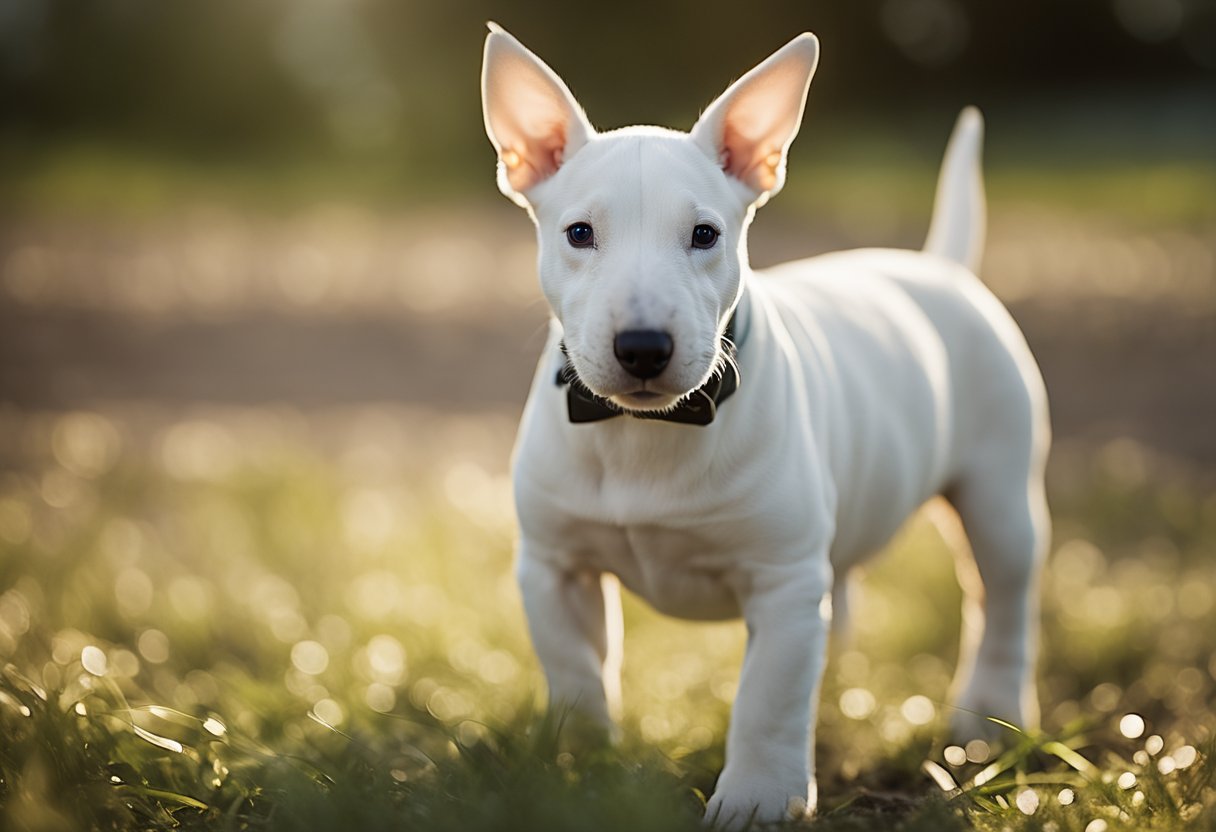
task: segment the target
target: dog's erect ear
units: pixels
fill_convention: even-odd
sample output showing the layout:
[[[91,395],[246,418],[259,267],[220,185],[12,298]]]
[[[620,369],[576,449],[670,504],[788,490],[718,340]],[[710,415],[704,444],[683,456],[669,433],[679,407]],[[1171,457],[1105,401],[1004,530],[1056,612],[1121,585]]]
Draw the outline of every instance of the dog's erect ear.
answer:
[[[482,79],[483,108],[486,131],[499,157],[498,181],[500,189],[517,203],[526,206],[525,192],[549,177],[596,133],[565,84],[553,71],[516,39],[496,24],[489,23],[490,32],[485,43]]]
[[[721,164],[725,172],[747,186],[760,204],[779,190],[784,182],[787,152],[800,126],[810,82],[817,64],[819,48],[817,39],[812,33],[802,33],[737,81],[707,108],[691,132],[691,137],[711,158]]]

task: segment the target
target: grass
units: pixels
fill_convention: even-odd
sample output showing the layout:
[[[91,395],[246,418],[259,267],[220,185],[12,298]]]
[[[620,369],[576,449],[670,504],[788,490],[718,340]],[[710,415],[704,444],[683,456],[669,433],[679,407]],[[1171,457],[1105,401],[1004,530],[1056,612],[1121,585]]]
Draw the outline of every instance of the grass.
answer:
[[[505,478],[470,457],[419,468],[361,453],[325,458],[287,439],[272,447],[245,447],[219,423],[177,425],[147,442],[101,414],[75,412],[33,431],[41,447],[0,481],[0,827],[13,830],[696,829],[717,772],[744,639],[740,625],[673,623],[628,600],[624,738],[614,749],[577,744],[536,706],[543,692],[511,576],[512,524]],[[945,747],[940,737],[960,615],[950,560],[930,524],[915,520],[866,580],[855,643],[831,657],[819,722],[820,830],[1206,830],[1216,825],[1216,764],[1213,759],[1216,501],[1184,475],[1167,473],[1126,442],[1092,458],[1058,460],[1054,498],[1058,543],[1045,580],[1041,685],[1045,732],[1008,728],[1004,749]]]

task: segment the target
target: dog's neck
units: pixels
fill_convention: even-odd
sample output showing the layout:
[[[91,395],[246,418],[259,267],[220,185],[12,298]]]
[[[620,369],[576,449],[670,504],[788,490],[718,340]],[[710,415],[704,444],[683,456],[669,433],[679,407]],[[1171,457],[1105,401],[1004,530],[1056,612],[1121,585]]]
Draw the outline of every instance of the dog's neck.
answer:
[[[772,349],[772,342],[765,334],[766,302],[745,271],[740,296],[735,308],[737,335],[742,344],[739,357],[741,381],[738,392],[721,406],[713,425],[703,427],[629,418],[617,418],[589,424],[572,424],[562,412],[563,433],[568,437],[567,452],[583,460],[590,470],[600,470],[604,483],[628,483],[654,493],[682,494],[694,492],[696,484],[714,476],[715,469],[734,469],[746,459],[756,459],[771,452],[778,426],[773,419],[779,419],[755,392],[773,381],[756,373],[765,363],[761,355]]]

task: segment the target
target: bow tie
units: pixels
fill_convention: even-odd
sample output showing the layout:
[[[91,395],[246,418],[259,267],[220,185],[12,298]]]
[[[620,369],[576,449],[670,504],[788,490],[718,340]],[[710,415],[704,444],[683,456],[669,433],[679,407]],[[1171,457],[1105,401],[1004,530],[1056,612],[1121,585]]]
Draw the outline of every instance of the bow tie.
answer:
[[[722,346],[728,357],[722,368],[703,385],[688,395],[673,409],[666,411],[626,411],[609,401],[594,394],[579,378],[568,356],[555,378],[558,386],[569,385],[567,397],[569,419],[571,423],[590,423],[625,415],[635,418],[705,426],[713,422],[718,406],[736,391],[740,381],[736,367],[736,347],[734,341],[735,317],[733,313],[724,332]],[[565,356],[564,342],[561,346]]]

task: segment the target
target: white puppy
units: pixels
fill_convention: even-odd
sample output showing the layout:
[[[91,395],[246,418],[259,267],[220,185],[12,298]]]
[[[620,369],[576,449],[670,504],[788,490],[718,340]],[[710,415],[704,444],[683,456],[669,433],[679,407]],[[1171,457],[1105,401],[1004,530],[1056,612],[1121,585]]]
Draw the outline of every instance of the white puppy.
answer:
[[[499,188],[532,215],[538,229],[540,281],[554,319],[524,413],[514,457],[514,489],[521,531],[518,572],[532,637],[547,677],[550,701],[608,725],[617,706],[621,639],[618,580],[663,613],[693,619],[745,618],[749,641],[727,740],[726,763],[706,815],[732,824],[802,815],[815,808],[812,728],[831,615],[842,617],[848,571],[884,545],[912,512],[935,495],[944,495],[961,518],[975,558],[960,561],[974,638],[964,637],[954,729],[965,735],[983,731],[985,714],[1025,724],[1037,719],[1033,683],[1036,575],[1050,531],[1042,483],[1049,433],[1044,386],[1023,337],[1007,312],[971,271],[980,260],[985,220],[979,159],[982,125],[976,110],[964,111],[947,151],[926,251],[867,250],[830,254],[755,273],[749,266],[745,235],[755,209],[780,189],[819,52],[815,36],[801,34],[735,83],[707,109],[689,134],[648,126],[596,133],[561,79],[509,34],[491,24],[482,77],[485,125],[499,158]]]

